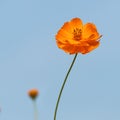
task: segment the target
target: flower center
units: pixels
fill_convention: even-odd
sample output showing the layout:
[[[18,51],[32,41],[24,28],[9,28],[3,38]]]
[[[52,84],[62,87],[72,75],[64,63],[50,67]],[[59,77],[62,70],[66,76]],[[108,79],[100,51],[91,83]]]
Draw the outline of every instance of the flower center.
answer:
[[[77,28],[73,30],[73,39],[77,41],[80,40],[81,40],[82,34],[82,30],[78,28]]]

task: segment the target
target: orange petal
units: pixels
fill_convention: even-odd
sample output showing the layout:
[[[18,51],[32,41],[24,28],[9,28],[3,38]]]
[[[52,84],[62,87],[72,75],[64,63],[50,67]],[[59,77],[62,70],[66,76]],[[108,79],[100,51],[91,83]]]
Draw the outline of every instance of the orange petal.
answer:
[[[70,22],[65,22],[67,23],[63,23],[65,24],[60,28],[67,32],[71,34],[72,32],[72,25],[71,27]]]
[[[67,40],[71,40],[72,38],[72,34],[71,34],[63,29],[60,29],[57,34],[56,36],[56,40],[58,40],[62,42],[66,42]]]
[[[83,46],[83,47],[82,51],[79,51],[83,54],[85,54],[90,52],[98,47],[100,43],[99,42],[95,42],[91,44],[88,45],[90,46]]]
[[[78,53],[77,47],[75,45],[67,43],[68,44],[64,44],[62,43],[57,41],[57,44],[59,48],[63,50],[67,53],[72,54]]]
[[[70,25],[71,25],[73,29],[80,28],[78,29],[82,29],[83,26],[82,21],[80,18],[74,18],[70,21]]]
[[[97,31],[96,26],[92,23],[88,23],[84,25],[83,28],[83,39],[88,40],[98,40],[100,36],[98,32]]]

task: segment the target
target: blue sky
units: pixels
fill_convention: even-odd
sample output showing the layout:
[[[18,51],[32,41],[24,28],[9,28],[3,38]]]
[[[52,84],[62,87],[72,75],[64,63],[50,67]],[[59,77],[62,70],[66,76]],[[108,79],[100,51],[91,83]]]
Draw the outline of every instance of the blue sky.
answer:
[[[89,1],[87,0],[49,0],[51,1],[43,0],[44,1],[36,0],[0,0],[0,106],[1,110],[0,115],[0,120],[33,120],[33,105],[27,94],[27,91],[32,88],[37,88],[40,92],[37,102],[39,113],[39,120],[53,120],[53,116],[57,97],[66,72],[74,56],[66,54],[56,46],[55,39],[55,35],[64,22],[76,17],[80,17],[84,23],[89,22],[93,22],[97,26],[99,33],[103,35],[100,47],[88,54],[84,55],[79,54],[70,75],[62,96],[57,116],[57,120],[120,120],[120,57],[120,42],[119,38],[120,32],[119,28],[120,26],[120,18],[119,14],[120,8],[120,0],[102,0],[98,1],[94,0]]]

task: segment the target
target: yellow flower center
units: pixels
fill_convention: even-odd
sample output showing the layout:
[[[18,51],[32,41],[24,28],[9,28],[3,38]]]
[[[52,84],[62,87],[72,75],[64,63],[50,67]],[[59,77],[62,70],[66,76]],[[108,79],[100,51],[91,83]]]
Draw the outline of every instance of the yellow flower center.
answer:
[[[77,28],[73,30],[73,39],[77,41],[81,40],[82,36],[82,30],[78,28]]]

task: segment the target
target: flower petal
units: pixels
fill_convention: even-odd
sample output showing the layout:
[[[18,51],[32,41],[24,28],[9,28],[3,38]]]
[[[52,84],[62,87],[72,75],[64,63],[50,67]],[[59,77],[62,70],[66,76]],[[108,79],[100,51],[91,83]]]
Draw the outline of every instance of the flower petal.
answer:
[[[81,29],[82,29],[83,25],[82,20],[79,18],[73,18],[70,22],[71,27],[74,29],[78,28]]]
[[[83,28],[83,35],[82,35],[84,40],[98,40],[100,36],[98,32],[97,31],[96,26],[92,23],[88,23],[84,25]]]
[[[80,53],[85,54],[90,52],[98,47],[100,43],[97,41],[92,41],[91,43],[87,43],[90,45],[86,46],[82,46],[81,48],[83,49],[80,51]]]
[[[72,27],[70,23],[71,22],[68,22],[64,23],[64,24],[61,29],[62,29],[67,32],[71,34],[72,34]]]

